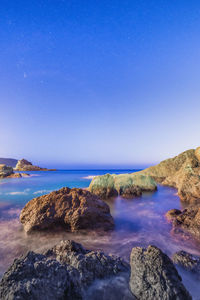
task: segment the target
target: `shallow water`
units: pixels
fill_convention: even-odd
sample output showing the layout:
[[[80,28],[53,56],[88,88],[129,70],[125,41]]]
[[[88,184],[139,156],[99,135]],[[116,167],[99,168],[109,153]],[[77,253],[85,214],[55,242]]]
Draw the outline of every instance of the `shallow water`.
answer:
[[[142,197],[131,199],[124,199],[120,197],[107,201],[110,207],[115,223],[115,230],[111,233],[102,234],[92,232],[88,233],[74,234],[68,233],[64,231],[58,232],[44,232],[28,236],[24,232],[19,220],[20,210],[30,199],[60,188],[64,186],[73,187],[87,187],[91,180],[91,175],[99,175],[109,173],[127,173],[127,170],[99,170],[95,171],[67,171],[45,172],[29,172],[31,177],[15,179],[5,179],[0,181],[0,275],[2,275],[14,258],[29,250],[39,251],[43,249],[51,246],[63,239],[72,239],[83,244],[90,249],[100,249],[106,252],[122,256],[128,261],[132,247],[137,246],[146,246],[150,244],[156,245],[169,255],[179,250],[185,250],[195,254],[200,254],[200,244],[192,238],[185,239],[178,235],[171,234],[171,226],[165,218],[165,213],[172,208],[181,208],[181,204],[175,189],[166,187],[159,186],[157,191],[153,193],[145,193]],[[200,291],[197,291],[195,281],[190,275],[183,273],[183,281],[193,295],[195,300]]]

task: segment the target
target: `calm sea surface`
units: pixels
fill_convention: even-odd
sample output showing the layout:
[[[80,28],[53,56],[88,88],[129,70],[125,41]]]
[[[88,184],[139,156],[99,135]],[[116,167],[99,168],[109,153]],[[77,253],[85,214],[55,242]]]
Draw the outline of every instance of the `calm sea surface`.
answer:
[[[153,193],[146,193],[142,197],[131,199],[124,199],[120,197],[107,201],[110,207],[115,223],[115,229],[112,233],[100,234],[93,233],[83,234],[74,234],[63,231],[58,233],[40,233],[29,236],[25,234],[19,220],[20,211],[29,200],[65,186],[71,187],[88,187],[91,180],[91,176],[109,173],[116,173],[114,174],[133,172],[137,170],[91,170],[71,171],[59,170],[61,171],[43,172],[28,172],[32,177],[13,179],[6,179],[0,180],[0,277],[15,258],[29,250],[39,251],[55,244],[63,239],[72,239],[83,244],[90,249],[100,249],[106,252],[122,256],[128,261],[132,247],[137,246],[146,246],[150,244],[156,245],[169,255],[179,250],[185,250],[196,254],[200,254],[200,246],[197,241],[191,238],[185,239],[177,235],[171,234],[171,226],[166,220],[164,215],[169,209],[176,208],[181,208],[181,204],[176,189],[159,186],[157,191]],[[184,283],[193,295],[194,299],[199,299],[200,291],[197,283],[193,277],[180,270]]]

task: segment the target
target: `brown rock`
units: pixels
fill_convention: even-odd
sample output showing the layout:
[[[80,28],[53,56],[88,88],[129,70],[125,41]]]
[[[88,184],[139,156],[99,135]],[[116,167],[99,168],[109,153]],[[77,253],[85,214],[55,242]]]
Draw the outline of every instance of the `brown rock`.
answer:
[[[16,166],[15,169],[17,171],[55,171],[55,169],[40,168],[42,167],[31,165],[33,164],[25,159],[22,159],[18,161]]]
[[[188,232],[195,236],[195,237],[199,239],[200,237],[200,206],[191,206],[186,209],[185,209],[172,218],[171,219],[173,227],[174,230],[175,228],[175,232],[181,232],[181,230]],[[170,214],[170,210],[169,212],[166,214]]]
[[[168,211],[165,216],[166,216],[167,220],[169,221],[173,221],[175,218],[176,220],[176,218],[180,213],[181,215],[181,211],[177,209],[172,209]]]
[[[86,229],[95,230],[99,229],[108,230],[113,229],[114,224],[112,216],[110,214],[109,206],[95,195],[91,194],[89,191],[77,188],[70,189],[66,187],[52,193],[35,198],[28,202],[20,214],[20,220],[23,225],[26,232],[30,232],[35,230],[39,230],[62,226],[73,232]]]
[[[144,174],[149,175],[154,178],[155,181],[163,185],[174,187],[178,189],[178,194],[181,200],[190,203],[200,202],[200,159],[199,161],[200,156],[199,151],[200,151],[200,147],[195,150],[194,149],[186,151],[173,158],[168,159],[163,161],[159,164],[155,166],[150,167],[135,174]]]

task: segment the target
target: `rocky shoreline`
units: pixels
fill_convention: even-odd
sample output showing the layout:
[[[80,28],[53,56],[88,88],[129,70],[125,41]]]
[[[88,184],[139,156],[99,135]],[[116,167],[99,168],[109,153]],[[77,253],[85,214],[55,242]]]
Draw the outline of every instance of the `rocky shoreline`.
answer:
[[[69,240],[65,240],[42,253],[29,252],[14,261],[4,275],[0,282],[0,296],[2,300],[15,299],[28,300],[75,299],[117,299],[173,299],[188,300],[192,298],[182,283],[182,280],[170,258],[155,246],[150,246],[146,249],[138,247],[132,249],[130,260],[130,265],[120,258],[105,254],[99,251],[92,251],[85,249],[82,245]],[[101,287],[103,283],[103,291]]]
[[[130,264],[118,257],[114,257],[99,251],[92,251],[85,249],[82,245],[70,240],[66,240],[41,253],[29,252],[14,261],[5,273],[0,283],[0,299],[6,300],[15,299],[36,299],[41,300],[50,299],[89,299],[93,300],[122,299],[126,300],[133,299],[164,299],[169,300],[178,299],[193,299],[184,286],[175,265],[195,274],[200,279],[200,258],[184,251],[175,252],[171,259],[157,247],[150,245],[146,248],[134,247],[131,252]],[[107,198],[119,196],[126,198],[140,197],[144,192],[155,192],[158,184],[170,186],[177,188],[179,197],[188,207],[183,210],[172,209],[166,213],[167,220],[172,223],[172,230],[177,232],[187,232],[200,240],[200,147],[195,150],[188,150],[173,158],[164,161],[157,165],[136,173],[130,174],[96,176],[92,180],[88,190],[77,188],[71,189],[67,187],[30,200],[21,211],[20,220],[25,232],[29,234],[46,230],[62,229],[74,233],[82,231],[113,231],[115,224],[108,205],[103,200]],[[3,165],[1,169],[4,177],[17,176],[10,167]]]

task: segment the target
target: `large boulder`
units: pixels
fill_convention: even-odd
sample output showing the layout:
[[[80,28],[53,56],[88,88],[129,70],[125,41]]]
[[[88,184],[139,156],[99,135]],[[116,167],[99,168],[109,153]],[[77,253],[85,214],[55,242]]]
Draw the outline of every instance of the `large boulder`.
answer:
[[[0,283],[0,299],[5,300],[16,300],[14,299],[27,300],[25,299],[33,300],[37,299],[37,300],[72,299],[81,299],[80,294],[80,290],[76,284],[78,275],[75,270],[72,269],[68,266],[64,266],[54,259],[50,259],[46,256],[32,252],[28,252],[28,253],[15,260],[4,275]],[[67,294],[68,298],[65,298]]]
[[[139,196],[145,191],[154,191],[158,188],[153,178],[147,175],[135,175],[135,173],[132,174],[122,174],[118,175],[112,174],[113,175],[109,174],[94,177],[91,183],[90,184],[89,189],[92,193],[97,195],[101,197],[103,199],[119,195],[126,198],[137,196]]]
[[[136,297],[137,299],[144,300],[148,299],[149,300],[169,300],[178,299],[176,300],[192,299],[188,292],[182,283],[182,280],[169,257],[165,254],[158,248],[154,246],[149,246],[145,249],[140,247],[133,248],[131,253],[130,260],[131,267],[130,288],[132,292]]]
[[[200,278],[200,256],[195,255],[182,250],[175,253],[174,254],[172,258],[173,261],[176,265],[181,267],[189,271],[190,271],[196,275],[197,275],[198,278]]]
[[[170,220],[172,222],[173,230],[174,232],[179,233],[189,232],[191,234],[195,237],[199,239],[200,239],[200,206],[194,205],[196,206],[192,205],[194,206],[190,206],[182,211],[177,210],[177,213],[175,214],[170,218],[169,219],[169,214],[170,216],[172,210],[168,212],[167,213],[166,215],[169,221]]]
[[[135,174],[142,174],[149,175],[154,178],[155,181],[163,185],[170,186],[174,187],[178,189],[178,195],[180,196],[181,200],[190,203],[200,202],[200,146],[196,150],[192,149],[184,152],[173,158],[168,159],[163,161],[157,165],[148,168]]]
[[[110,278],[121,274],[121,276],[127,278],[127,274],[129,274],[129,265],[121,259],[119,258],[107,255],[98,251],[96,252],[87,250],[80,245],[72,241],[63,241],[63,242],[42,254],[38,254],[31,252],[21,257],[15,261],[4,275],[0,283],[0,299],[5,300],[17,299],[24,300],[28,299],[31,300],[40,300],[83,299],[88,288],[96,279],[101,280]]]
[[[0,178],[4,178],[9,176],[13,174],[14,174],[13,169],[12,167],[9,167],[4,164],[0,164]]]
[[[30,200],[22,210],[20,216],[20,220],[24,227],[24,230],[29,233],[33,231],[59,227],[60,226],[64,227],[68,230],[74,232],[87,229],[92,230],[109,230],[114,228],[114,222],[112,217],[110,214],[109,206],[95,195],[91,194],[89,191],[78,188],[71,189],[66,187],[59,190]]]

